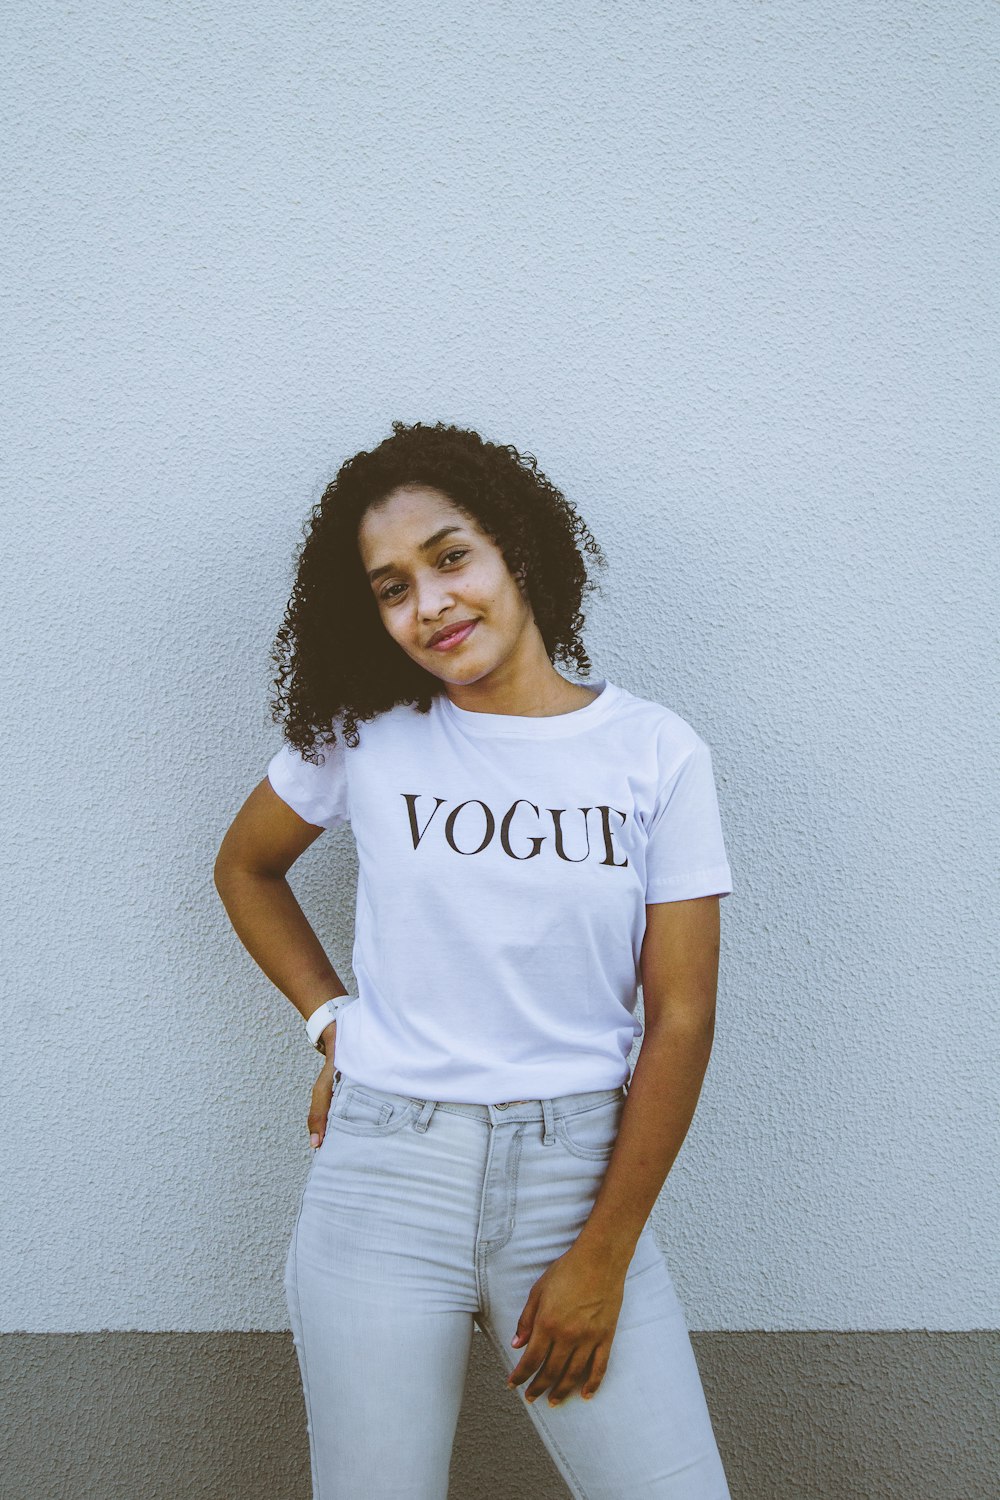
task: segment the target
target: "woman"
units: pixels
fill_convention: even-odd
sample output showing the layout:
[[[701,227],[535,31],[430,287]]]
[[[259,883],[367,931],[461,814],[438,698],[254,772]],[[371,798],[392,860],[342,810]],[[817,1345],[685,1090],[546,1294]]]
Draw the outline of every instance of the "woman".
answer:
[[[274,657],[286,738],[224,837],[215,882],[237,934],[261,969],[292,1002],[324,1057],[307,1118],[313,1154],[285,1264],[285,1287],[306,1402],[314,1500],[444,1500],[474,1321],[488,1336],[572,1495],[590,1500],[726,1500],[729,1494],[682,1309],[647,1219],[694,1114],[712,1043],[719,949],[719,898],[732,890],[708,746],[679,714],[602,679],[592,685],[562,676],[557,660],[591,671],[580,636],[585,552],[604,566],[605,556],[572,506],[527,457],[454,426],[393,423],[393,436],[346,461],[312,512]],[[349,997],[285,880],[290,867],[323,832],[351,824],[359,870],[352,964],[359,994]],[[630,1081],[627,1061],[636,1035],[644,1042]],[[642,982],[645,1031],[633,1014]]]

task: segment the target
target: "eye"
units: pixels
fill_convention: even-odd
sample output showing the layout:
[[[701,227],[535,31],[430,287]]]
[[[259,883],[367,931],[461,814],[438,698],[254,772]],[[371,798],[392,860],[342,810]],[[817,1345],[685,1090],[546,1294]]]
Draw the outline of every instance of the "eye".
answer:
[[[378,597],[382,602],[392,602],[399,595],[394,595],[393,590],[405,586],[401,584],[394,584],[389,586],[380,593]],[[465,548],[460,548],[451,550],[443,556],[442,561],[446,562],[451,558],[456,558],[460,559],[466,555],[469,549]]]

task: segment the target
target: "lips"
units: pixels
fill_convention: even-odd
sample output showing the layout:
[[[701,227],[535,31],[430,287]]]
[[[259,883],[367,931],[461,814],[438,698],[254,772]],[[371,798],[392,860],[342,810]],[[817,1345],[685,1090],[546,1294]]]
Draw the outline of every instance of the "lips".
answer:
[[[457,645],[469,635],[477,622],[476,620],[464,620],[443,628],[433,635],[428,644],[432,649],[444,649],[454,644]]]

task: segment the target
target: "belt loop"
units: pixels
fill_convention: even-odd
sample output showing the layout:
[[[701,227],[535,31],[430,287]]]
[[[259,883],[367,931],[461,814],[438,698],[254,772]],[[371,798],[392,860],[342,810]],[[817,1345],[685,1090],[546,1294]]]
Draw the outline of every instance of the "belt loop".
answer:
[[[621,1086],[623,1098],[627,1097],[631,1080],[631,1075],[630,1075]]]
[[[423,1101],[418,1117],[413,1123],[413,1129],[423,1133],[427,1129],[436,1106],[437,1101],[430,1099]]]
[[[547,1146],[555,1144],[554,1123],[554,1114],[551,1099],[541,1099],[544,1127],[542,1145]]]

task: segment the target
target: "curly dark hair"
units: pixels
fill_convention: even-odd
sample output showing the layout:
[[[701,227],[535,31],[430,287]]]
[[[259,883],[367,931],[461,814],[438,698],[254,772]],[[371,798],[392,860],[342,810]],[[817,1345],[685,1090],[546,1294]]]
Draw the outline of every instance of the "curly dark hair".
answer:
[[[386,631],[361,563],[357,532],[366,510],[400,486],[418,483],[436,488],[486,532],[498,546],[512,575],[525,569],[524,588],[550,660],[574,663],[583,677],[592,667],[581,639],[581,596],[599,586],[588,577],[580,546],[603,568],[608,560],[574,506],[541,472],[533,455],[484,440],[477,432],[438,422],[434,424],[392,422],[393,436],[345,461],[302,526],[305,539],[297,551],[295,584],[269,659],[279,667],[270,704],[272,720],[285,719],[285,739],[315,765],[317,745],[335,743],[332,721],[339,716],[347,745],[360,743],[356,725],[405,702],[426,713],[443,684],[404,652]]]

